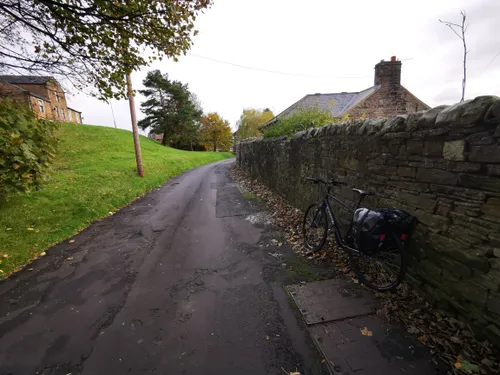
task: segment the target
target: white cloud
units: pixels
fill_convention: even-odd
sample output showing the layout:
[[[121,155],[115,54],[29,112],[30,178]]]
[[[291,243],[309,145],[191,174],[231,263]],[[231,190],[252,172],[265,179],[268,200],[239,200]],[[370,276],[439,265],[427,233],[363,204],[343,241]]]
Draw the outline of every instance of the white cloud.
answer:
[[[180,58],[178,64],[168,60],[133,74],[135,88],[140,88],[142,80],[149,69],[158,68],[172,78],[189,84],[190,89],[199,97],[205,111],[217,111],[234,126],[242,110],[248,107],[262,108],[270,107],[276,114],[307,94],[361,90],[373,85],[373,67],[379,61],[396,55],[403,60],[402,84],[429,105],[448,104],[460,100],[461,72],[461,41],[436,19],[459,20],[460,9],[466,9],[471,25],[467,36],[470,50],[468,67],[469,75],[467,98],[489,94],[500,95],[500,56],[484,71],[486,66],[500,49],[500,24],[495,20],[500,11],[500,0],[423,0],[416,2],[393,0],[339,2],[328,0],[293,1],[279,0],[215,0],[214,6],[198,19],[197,26],[200,32],[189,55]],[[71,105],[82,111],[86,123],[114,126],[110,106],[82,94],[70,99]],[[298,77],[262,72],[219,63],[193,56],[198,55],[247,66],[303,75],[329,77],[335,76],[362,77],[349,79]],[[117,125],[127,129],[131,128],[127,101],[115,102],[113,104]],[[137,99],[137,111],[141,100],[140,95]]]

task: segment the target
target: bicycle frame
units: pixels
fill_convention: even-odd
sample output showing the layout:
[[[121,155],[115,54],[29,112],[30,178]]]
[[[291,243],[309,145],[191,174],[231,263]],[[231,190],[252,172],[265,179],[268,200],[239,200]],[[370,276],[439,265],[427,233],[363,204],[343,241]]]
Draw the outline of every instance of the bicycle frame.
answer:
[[[321,205],[325,205],[332,224],[333,224],[335,235],[335,239],[338,247],[342,249],[346,248],[351,251],[358,252],[358,250],[352,248],[345,243],[340,229],[335,218],[329,199],[330,198],[332,199],[350,212],[354,212],[359,207],[361,202],[363,198],[361,196],[355,208],[350,206],[341,200],[331,193],[331,188],[329,185],[327,193]],[[352,220],[349,228],[348,232],[351,230],[352,224]]]

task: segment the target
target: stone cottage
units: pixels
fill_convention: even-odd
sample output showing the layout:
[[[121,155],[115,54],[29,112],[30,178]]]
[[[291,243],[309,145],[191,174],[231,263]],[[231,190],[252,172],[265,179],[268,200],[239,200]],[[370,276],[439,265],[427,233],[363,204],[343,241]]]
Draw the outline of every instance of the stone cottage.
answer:
[[[27,104],[35,114],[37,118],[43,118],[66,122],[82,123],[81,112],[68,107],[64,91],[59,83],[53,77],[33,76],[24,76],[4,75],[0,77],[0,97],[10,97],[18,102]]]
[[[286,118],[301,109],[317,108],[321,110],[330,111],[333,117],[342,117],[348,115],[352,119],[357,119],[361,117],[374,118],[384,118],[402,114],[411,113],[430,109],[430,107],[416,97],[411,92],[401,85],[401,71],[402,63],[393,56],[390,61],[382,61],[375,65],[375,69],[374,86],[359,92],[346,92],[327,94],[313,94],[307,95],[283,111],[262,127],[272,126],[272,124],[281,118]]]

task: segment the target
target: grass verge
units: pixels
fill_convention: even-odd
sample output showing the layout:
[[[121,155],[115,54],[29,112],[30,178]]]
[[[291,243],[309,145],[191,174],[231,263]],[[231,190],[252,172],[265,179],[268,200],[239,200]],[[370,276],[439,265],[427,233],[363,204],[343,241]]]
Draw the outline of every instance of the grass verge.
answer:
[[[49,247],[73,235],[95,221],[106,216],[174,176],[198,166],[231,157],[231,153],[199,152],[189,152],[164,147],[145,137],[141,137],[141,145],[145,175],[141,180],[136,173],[132,134],[124,130],[88,125],[62,124],[58,132],[59,143],[57,157],[54,164],[54,173],[42,190],[30,193],[10,196],[7,201],[0,204],[0,278],[4,278],[39,256]]]

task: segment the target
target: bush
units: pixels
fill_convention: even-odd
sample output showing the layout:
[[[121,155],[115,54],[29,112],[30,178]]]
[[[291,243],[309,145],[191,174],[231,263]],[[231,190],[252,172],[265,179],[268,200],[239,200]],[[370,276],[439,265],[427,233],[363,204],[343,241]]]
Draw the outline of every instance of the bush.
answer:
[[[265,138],[281,136],[291,137],[294,134],[300,131],[306,130],[310,128],[314,128],[321,127],[330,123],[338,122],[339,120],[331,115],[330,111],[323,111],[316,108],[311,109],[299,109],[291,116],[279,120],[273,124],[267,127],[262,129],[263,135]]]
[[[57,124],[46,120],[37,120],[32,112],[27,106],[18,104],[8,98],[0,100],[0,199],[6,198],[7,193],[28,191],[34,188],[38,188],[46,177],[50,167],[50,163],[54,157],[55,148],[57,141],[54,134]]]

